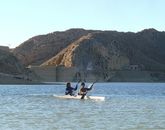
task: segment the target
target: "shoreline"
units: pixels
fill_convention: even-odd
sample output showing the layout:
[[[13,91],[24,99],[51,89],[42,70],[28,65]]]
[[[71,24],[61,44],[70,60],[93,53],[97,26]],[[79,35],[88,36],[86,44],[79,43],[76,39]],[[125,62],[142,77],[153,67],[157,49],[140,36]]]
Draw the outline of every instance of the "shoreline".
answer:
[[[0,82],[0,85],[66,85],[66,82],[32,82],[34,83],[30,82],[32,83],[28,83],[26,82],[27,83],[19,82],[20,83],[17,82],[3,83]],[[126,82],[120,81],[122,82],[96,82],[100,84],[103,83],[113,83],[111,84],[120,83],[124,83],[122,84],[127,83],[140,83],[138,84],[145,83],[154,83],[152,84],[157,83],[165,83],[165,82],[131,82],[127,81],[129,82],[125,81]],[[85,82],[88,83],[92,83],[90,82]],[[75,83],[77,82],[73,82],[71,83]]]
[[[28,80],[30,79],[19,78],[15,78],[9,75],[0,75],[0,85],[65,85],[67,81],[63,81],[59,82],[61,81],[53,82],[46,82],[38,79]],[[144,80],[146,79],[142,80],[137,79],[139,78],[133,80],[128,78],[123,79],[121,78],[115,78],[117,79],[113,79],[110,81],[106,81],[98,80],[97,83],[165,83],[165,81],[161,80]],[[92,80],[88,80],[87,78],[87,83],[95,82]],[[78,81],[69,81],[75,83]]]

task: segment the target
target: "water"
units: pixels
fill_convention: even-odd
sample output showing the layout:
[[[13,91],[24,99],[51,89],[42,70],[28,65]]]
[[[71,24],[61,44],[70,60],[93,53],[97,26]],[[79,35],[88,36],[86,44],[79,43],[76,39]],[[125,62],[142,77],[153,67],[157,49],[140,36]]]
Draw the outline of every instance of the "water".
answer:
[[[74,100],[58,99],[52,96],[54,94],[60,94],[64,92],[66,86],[60,85],[0,85],[0,129],[5,130],[165,130],[165,83],[107,83],[109,84],[101,83],[96,83],[94,89],[90,94],[94,94],[98,95],[107,96],[105,101],[78,100]]]

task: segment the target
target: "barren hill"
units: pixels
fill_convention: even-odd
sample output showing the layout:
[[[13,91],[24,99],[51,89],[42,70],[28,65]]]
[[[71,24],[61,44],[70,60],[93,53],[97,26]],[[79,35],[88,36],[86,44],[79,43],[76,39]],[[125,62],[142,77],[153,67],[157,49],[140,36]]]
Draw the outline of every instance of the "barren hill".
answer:
[[[165,53],[164,51],[165,47],[165,32],[159,32],[153,29],[149,29],[136,33],[132,33],[130,32],[126,33],[111,31],[99,32],[95,32],[89,33],[85,36],[83,36],[69,45],[52,58],[41,65],[46,66],[53,65],[57,66],[59,65],[63,65],[67,67],[75,66],[86,71],[89,67],[97,71],[117,70],[121,70],[131,65],[138,65],[141,69],[150,70],[165,70],[165,59],[164,61]]]
[[[36,36],[26,41],[19,46],[14,49],[13,52],[16,57],[20,60],[21,60],[23,64],[27,66],[32,64],[39,65],[47,60],[51,58],[61,51],[62,49],[66,48],[69,44],[73,42],[82,36],[86,35],[87,34],[93,31],[87,30],[89,31],[82,29],[71,29],[66,31],[60,32],[59,31],[44,35]]]
[[[13,54],[26,66],[31,65],[38,65],[39,69],[46,68],[52,68],[48,66],[63,66],[67,68],[71,69],[70,67],[76,68],[76,71],[70,73],[73,77],[77,71],[84,72],[89,72],[88,69],[95,76],[102,77],[103,81],[164,81],[165,77],[165,50],[165,32],[160,32],[154,29],[146,29],[136,33],[130,32],[105,31],[95,30],[71,29],[66,31],[60,32],[54,32],[49,34],[37,36],[29,39],[13,50]],[[61,75],[66,75],[63,71]],[[64,79],[65,76],[60,78]],[[43,72],[44,70],[40,70]],[[49,74],[49,72],[46,73]]]

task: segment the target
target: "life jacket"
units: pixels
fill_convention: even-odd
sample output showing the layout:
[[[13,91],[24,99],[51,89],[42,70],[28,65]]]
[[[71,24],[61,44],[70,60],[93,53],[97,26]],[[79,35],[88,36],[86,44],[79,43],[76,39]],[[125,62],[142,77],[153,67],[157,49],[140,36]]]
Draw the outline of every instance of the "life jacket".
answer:
[[[79,95],[82,95],[87,93],[87,88],[83,87],[80,89]]]
[[[87,89],[83,87],[82,89],[81,87],[81,92],[87,92]]]

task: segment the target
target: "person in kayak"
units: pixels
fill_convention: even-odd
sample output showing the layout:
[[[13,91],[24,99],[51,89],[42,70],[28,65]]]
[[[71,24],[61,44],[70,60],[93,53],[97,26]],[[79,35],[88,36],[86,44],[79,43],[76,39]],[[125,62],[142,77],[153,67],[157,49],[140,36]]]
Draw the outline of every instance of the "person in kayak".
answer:
[[[75,88],[72,87],[70,82],[69,81],[66,85],[65,95],[66,95],[74,96],[74,94],[75,96],[74,91],[76,91],[78,87],[78,83]]]
[[[87,92],[91,90],[93,86],[93,83],[90,87],[90,88],[85,87],[85,83],[83,82],[82,81],[81,85],[78,95],[82,95],[81,99],[85,99],[84,98],[87,93]]]

